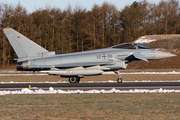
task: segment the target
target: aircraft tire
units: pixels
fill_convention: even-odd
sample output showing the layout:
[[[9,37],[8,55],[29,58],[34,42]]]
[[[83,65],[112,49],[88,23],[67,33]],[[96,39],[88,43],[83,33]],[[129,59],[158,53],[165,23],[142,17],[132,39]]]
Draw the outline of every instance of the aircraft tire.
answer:
[[[77,80],[78,82],[78,78],[76,77],[69,77],[69,82],[72,83],[78,83]]]
[[[122,83],[123,79],[122,81],[122,78],[118,78],[117,81],[118,83]]]

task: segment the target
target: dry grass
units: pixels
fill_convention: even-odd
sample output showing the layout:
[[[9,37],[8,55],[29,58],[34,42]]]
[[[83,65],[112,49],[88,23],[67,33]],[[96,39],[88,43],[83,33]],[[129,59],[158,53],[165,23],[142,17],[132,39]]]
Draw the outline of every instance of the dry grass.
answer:
[[[165,94],[67,94],[45,95],[10,95],[0,96],[0,119],[7,120],[12,119],[17,120],[58,120],[56,119],[65,120],[77,120],[81,119],[86,120],[99,120],[104,119],[109,120],[130,119],[134,120],[145,119],[150,119],[148,120],[156,119],[160,120],[169,119],[180,119],[180,97],[179,93],[174,93],[168,94],[169,93]],[[45,75],[41,76],[0,76],[0,81],[7,82],[11,81],[22,82],[34,82],[57,81],[61,79],[63,81],[68,81],[67,78],[60,78],[57,76],[51,76]],[[166,81],[167,80],[171,81],[180,80],[180,75],[123,75],[123,79],[127,81],[138,80],[158,80],[156,81],[162,80]],[[101,76],[96,76],[86,77],[81,80],[84,81],[88,81],[92,80],[96,81],[112,80],[116,80],[118,75],[103,75]],[[139,69],[134,70],[130,69],[126,72],[137,72],[142,71]],[[171,70],[160,70],[142,70],[144,71],[173,71]]]
[[[17,75],[15,76],[0,76],[0,82],[12,82],[10,81],[17,82],[47,82],[45,81],[54,82],[58,82],[59,80],[68,82],[68,78],[60,78],[59,76],[43,75],[33,75],[27,76],[21,75]],[[176,81],[180,80],[180,74],[138,74],[133,75],[131,74],[123,74],[122,77],[124,81],[136,81],[134,80],[142,81],[146,80],[155,81]],[[80,82],[93,81],[106,81],[111,80],[116,81],[118,77],[118,75],[101,75],[99,76],[86,76],[80,80],[82,81]],[[165,72],[172,71],[180,71],[179,69],[144,69],[143,71],[145,72],[150,71],[156,72],[167,71]],[[129,69],[124,71],[122,70],[119,72],[140,72],[143,70],[139,69]]]
[[[180,119],[180,100],[179,102],[180,97],[179,93],[172,93],[170,94],[68,94],[46,95],[10,95],[0,96],[0,119],[7,120],[11,119],[26,120],[24,119],[31,120],[40,120],[51,119],[58,120],[56,119],[65,120],[75,120],[79,119],[88,120],[106,119],[108,120],[117,119],[115,120],[124,119],[130,119],[134,120],[145,119],[151,119],[149,120],[156,119],[160,120],[169,119]]]
[[[36,76],[0,76],[0,82],[12,82],[10,81],[17,82],[47,82],[45,81],[54,82],[58,82],[59,80],[68,82],[68,78],[61,78],[57,76],[51,76],[45,75],[39,76],[40,75]],[[168,75],[160,75],[162,74],[156,75],[145,75],[141,74],[143,75],[123,75],[122,77],[124,81],[144,81],[148,80],[153,81],[176,81],[180,80],[180,74]],[[118,77],[117,75],[103,75],[99,76],[87,76],[81,79],[81,82],[94,81],[106,81],[111,80],[116,81]]]

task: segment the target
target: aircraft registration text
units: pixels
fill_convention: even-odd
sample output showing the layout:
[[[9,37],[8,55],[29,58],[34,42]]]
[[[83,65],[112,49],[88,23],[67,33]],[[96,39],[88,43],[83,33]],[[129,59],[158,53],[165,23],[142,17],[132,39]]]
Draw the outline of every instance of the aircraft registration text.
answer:
[[[96,55],[96,59],[101,59],[112,58],[113,57],[112,54],[107,54],[109,55],[104,54],[102,55]]]

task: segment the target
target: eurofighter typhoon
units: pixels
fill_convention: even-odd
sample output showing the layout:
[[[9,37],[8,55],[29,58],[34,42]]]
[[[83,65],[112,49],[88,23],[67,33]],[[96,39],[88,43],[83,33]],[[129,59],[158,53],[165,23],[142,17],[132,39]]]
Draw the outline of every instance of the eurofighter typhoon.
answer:
[[[18,57],[16,67],[18,71],[39,71],[48,73],[50,75],[58,75],[61,77],[65,77],[69,78],[69,83],[79,83],[80,79],[86,76],[101,75],[107,72],[112,72],[118,74],[117,82],[120,83],[123,81],[119,72],[119,69],[126,69],[129,62],[136,60],[144,60],[142,61],[157,60],[172,57],[177,55],[155,50],[152,49],[137,43],[124,43],[116,45],[111,47],[100,49],[81,52],[72,53],[64,54],[58,54],[56,55],[54,51],[50,52],[32,41],[18,32],[11,28],[5,28],[3,30],[8,39],[12,46]]]

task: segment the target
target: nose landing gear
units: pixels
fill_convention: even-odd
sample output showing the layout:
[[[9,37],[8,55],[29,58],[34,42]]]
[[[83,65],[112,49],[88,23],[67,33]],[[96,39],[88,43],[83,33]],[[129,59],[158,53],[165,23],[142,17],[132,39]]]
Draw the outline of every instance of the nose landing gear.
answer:
[[[115,71],[116,75],[117,73],[118,75],[117,83],[122,83],[123,79],[121,78],[122,76],[119,71]]]

